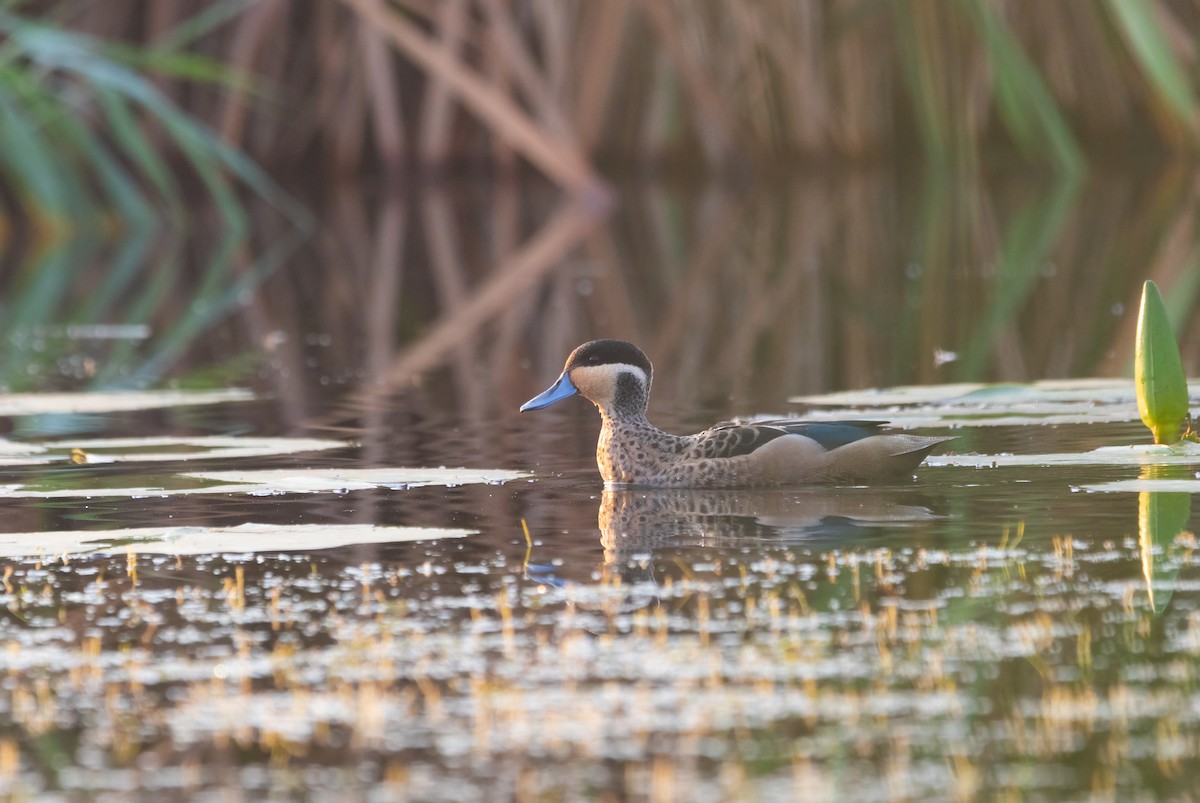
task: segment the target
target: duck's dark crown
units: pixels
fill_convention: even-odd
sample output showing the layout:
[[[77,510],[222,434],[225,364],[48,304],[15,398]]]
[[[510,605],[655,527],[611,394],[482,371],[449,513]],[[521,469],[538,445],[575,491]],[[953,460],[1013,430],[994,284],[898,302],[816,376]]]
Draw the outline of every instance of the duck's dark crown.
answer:
[[[639,348],[628,342],[614,339],[601,339],[582,344],[573,351],[566,361],[565,371],[576,367],[621,364],[631,365],[643,369],[648,379],[652,373],[652,365],[649,359]]]

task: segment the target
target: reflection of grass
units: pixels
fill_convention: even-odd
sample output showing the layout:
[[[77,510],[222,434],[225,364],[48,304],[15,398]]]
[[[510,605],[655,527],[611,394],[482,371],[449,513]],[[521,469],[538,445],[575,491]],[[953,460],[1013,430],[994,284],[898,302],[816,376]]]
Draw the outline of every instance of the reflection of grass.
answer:
[[[11,391],[53,383],[61,361],[86,351],[77,344],[48,341],[37,335],[39,327],[68,323],[158,323],[151,354],[142,354],[143,343],[131,340],[108,341],[87,372],[91,387],[146,386],[159,380],[167,366],[200,334],[236,306],[238,295],[262,280],[294,246],[296,233],[308,227],[308,214],[253,163],[165,96],[151,75],[250,90],[248,79],[222,64],[184,51],[182,47],[241,9],[239,3],[222,3],[183,23],[153,46],[116,45],[4,11],[0,13],[0,31],[6,38],[0,49],[0,160],[19,214],[32,222],[35,234],[20,257],[24,267],[7,296],[2,327],[10,342],[27,344],[28,349],[5,361],[0,380]],[[264,200],[287,218],[293,231],[233,275],[249,229],[246,195]],[[177,282],[184,273],[179,243],[202,228],[211,245],[198,286],[182,306]],[[215,222],[196,214],[196,186],[202,189],[203,206],[215,209]]]
[[[22,483],[21,490],[36,494],[74,490],[80,492],[80,498],[85,498],[90,490],[97,492],[114,489],[129,489],[131,497],[137,498],[161,490],[165,491],[197,488],[220,484],[214,481],[201,481],[187,475],[175,473],[166,473],[150,475],[139,475],[133,480],[139,483],[138,488],[130,488],[131,477],[125,472],[114,473],[111,468],[97,469],[75,467],[40,471],[35,479]]]
[[[955,365],[957,376],[962,379],[974,379],[983,376],[1002,329],[1016,326],[1016,317],[1026,305],[1036,282],[1063,234],[1063,229],[1080,191],[1080,182],[1073,177],[1053,183],[1046,193],[1033,196],[1013,217],[1002,237],[999,250],[995,257],[996,276],[993,280],[991,298],[981,320],[976,321]]]
[[[202,335],[239,308],[246,295],[264,281],[296,247],[305,234],[294,228],[246,262],[240,256],[246,244],[241,232],[226,229],[208,255],[196,283],[190,282],[181,241],[156,242],[140,234],[112,243],[102,238],[86,236],[63,238],[27,254],[21,277],[8,292],[5,317],[0,318],[0,332],[13,347],[0,368],[0,381],[8,392],[53,388],[71,380],[63,371],[69,360],[86,359],[90,365],[80,384],[91,390],[149,387],[159,382],[181,356]],[[92,341],[52,335],[66,326],[115,323],[145,326],[149,336]],[[212,365],[186,382],[193,386],[240,377],[262,352],[236,354],[224,364]]]

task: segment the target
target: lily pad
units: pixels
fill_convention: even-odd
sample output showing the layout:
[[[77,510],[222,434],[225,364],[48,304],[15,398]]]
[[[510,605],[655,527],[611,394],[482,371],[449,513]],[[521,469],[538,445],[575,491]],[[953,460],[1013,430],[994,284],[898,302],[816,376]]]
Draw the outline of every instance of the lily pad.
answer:
[[[1116,481],[1082,485],[1081,489],[1091,492],[1144,493],[1180,493],[1193,494],[1200,493],[1200,478],[1194,479],[1160,479],[1138,478]]]
[[[204,405],[254,400],[254,394],[246,389],[232,388],[219,390],[195,391],[177,390],[64,393],[19,393],[0,396],[0,415],[6,417],[53,414],[108,413],[196,405]]]
[[[335,548],[355,544],[384,543],[464,537],[477,533],[471,530],[416,527],[381,526],[366,524],[329,524],[279,525],[248,523],[231,527],[184,526],[118,529],[114,530],[26,532],[0,534],[0,557],[9,558],[40,556],[49,557],[95,553],[131,552],[149,554],[184,555],[304,551]]]
[[[903,386],[842,391],[832,393],[791,397],[789,402],[823,406],[839,405],[870,406],[908,405],[943,402],[981,403],[1036,400],[1059,401],[1084,400],[1102,402],[1113,402],[1135,400],[1135,389],[1132,380],[1113,378],[1046,379],[1030,383],[961,383]]]
[[[490,469],[446,468],[378,468],[374,469],[285,469],[203,472],[189,473],[183,476],[227,484],[220,486],[223,492],[248,491],[254,493],[288,493],[337,492],[375,488],[409,488],[431,486],[450,486],[486,483],[496,484],[530,476],[524,472]]]
[[[354,469],[323,469],[298,468],[249,471],[200,472],[171,475],[171,486],[146,483],[128,487],[49,488],[18,484],[0,486],[0,498],[139,498],[207,494],[246,494],[262,496],[295,493],[338,493],[379,488],[401,489],[434,485],[449,486],[484,483],[499,483],[526,477],[526,473],[494,469],[398,468]],[[196,481],[194,486],[177,484]]]
[[[1002,426],[1121,422],[1138,420],[1140,416],[1134,382],[1130,380],[1089,378],[1069,380],[1047,380],[1026,384],[996,384],[966,383],[926,386],[903,386],[887,389],[870,389],[790,398],[791,402],[805,404],[818,409],[809,411],[802,418],[813,420],[842,419],[867,416],[887,420],[897,426]],[[1200,380],[1193,380],[1188,387],[1192,398],[1200,398]]]
[[[982,468],[1018,466],[1109,465],[1119,466],[1184,465],[1200,464],[1200,444],[1182,443],[1170,446],[1149,444],[1101,447],[1087,452],[1034,454],[939,454],[926,458],[925,464],[929,466],[952,466]]]
[[[35,444],[8,441],[0,439],[0,466],[13,466],[34,465],[49,462],[49,459],[43,456],[46,451],[45,447]]]
[[[324,439],[225,436],[173,437],[172,436],[137,438],[76,439],[23,443],[0,441],[0,466],[36,465],[70,461],[77,463],[112,463],[161,462],[262,457],[335,449],[347,446],[347,442]]]

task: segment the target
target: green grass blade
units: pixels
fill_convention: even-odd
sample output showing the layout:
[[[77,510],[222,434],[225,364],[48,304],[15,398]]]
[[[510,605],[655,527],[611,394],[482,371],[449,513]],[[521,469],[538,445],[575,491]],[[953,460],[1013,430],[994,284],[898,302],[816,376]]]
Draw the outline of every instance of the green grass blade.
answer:
[[[169,210],[171,219],[182,226],[186,222],[180,191],[174,177],[156,149],[146,137],[122,96],[105,88],[98,88],[97,95],[114,141],[151,184]]]
[[[1126,0],[1108,0],[1107,7],[1117,26],[1128,43],[1133,56],[1145,74],[1151,87],[1164,103],[1187,128],[1192,129],[1197,110],[1196,100],[1187,71],[1177,60],[1155,15],[1153,3],[1133,2]]]
[[[63,143],[70,143],[88,160],[91,170],[107,198],[114,206],[125,224],[134,229],[148,228],[155,217],[150,205],[145,201],[140,188],[103,142],[73,116],[65,114],[57,116],[55,128],[60,132]]]
[[[160,75],[207,83],[214,83],[261,95],[261,83],[242,71],[234,69],[210,58],[195,54],[141,49],[133,46],[106,44],[101,51],[104,55],[126,66]]]
[[[1178,347],[1157,285],[1150,279],[1144,285],[1139,314],[1135,347],[1135,382],[1138,407],[1142,421],[1152,432],[1156,443],[1173,443],[1179,440],[1182,425],[1188,414],[1188,390]]]
[[[936,70],[930,56],[930,47],[925,43],[913,15],[918,12],[912,4],[894,1],[890,6],[895,29],[903,73],[913,105],[924,153],[933,165],[943,166],[947,163],[951,141],[950,129],[945,117],[945,110],[939,102],[935,78]]]
[[[150,83],[131,71],[119,65],[104,63],[85,76],[97,84],[133,100],[150,112],[168,131],[176,143],[185,153],[229,224],[244,228],[244,212],[240,203],[223,176],[226,169],[252,190],[289,216],[297,227],[307,229],[310,224],[309,212],[287,194],[254,162],[239,151],[223,142],[218,135],[175,106]]]
[[[154,52],[177,51],[190,44],[206,34],[237,17],[256,4],[258,0],[223,0],[209,4],[193,16],[177,25],[152,43]]]
[[[1084,158],[1073,133],[1064,115],[1035,65],[1029,59],[1011,31],[982,0],[963,0],[962,4],[983,42],[992,63],[998,110],[1018,146],[1027,153],[1036,154],[1048,148],[1050,155],[1062,171],[1073,174],[1082,171]]]
[[[8,46],[17,48],[40,68],[60,71],[77,79],[94,94],[99,94],[122,149],[141,168],[165,199],[177,197],[174,187],[144,138],[133,133],[138,125],[114,97],[141,108],[166,129],[196,171],[229,226],[243,232],[246,222],[244,209],[229,179],[231,175],[288,215],[298,227],[307,229],[310,223],[307,211],[281,189],[251,160],[222,141],[218,135],[173,104],[145,77],[102,53],[102,44],[88,37],[34,24],[10,15],[0,14],[0,30],[9,34]]]

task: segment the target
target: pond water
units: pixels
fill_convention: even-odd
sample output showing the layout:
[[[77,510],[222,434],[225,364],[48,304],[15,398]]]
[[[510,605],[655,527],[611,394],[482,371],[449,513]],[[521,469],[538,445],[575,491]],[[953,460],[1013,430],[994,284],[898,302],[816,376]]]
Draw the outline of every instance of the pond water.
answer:
[[[611,216],[559,205],[546,188],[525,185],[435,186],[418,193],[347,190],[313,201],[321,225],[271,265],[260,259],[283,235],[269,216],[226,261],[212,259],[211,242],[153,243],[131,259],[123,243],[71,244],[70,259],[32,248],[5,268],[8,440],[0,444],[3,641],[0,663],[0,794],[17,799],[159,799],[176,795],[326,799],[814,799],[1188,797],[1200,748],[1200,570],[1192,502],[1200,472],[1195,451],[1107,450],[1148,441],[1126,381],[1048,389],[956,386],[897,396],[821,394],[872,387],[1129,375],[1140,282],[1155,277],[1177,317],[1185,365],[1194,376],[1200,355],[1193,179],[1168,172],[1057,184],[1020,176],[983,185],[892,175],[825,176],[763,189],[627,187]],[[597,335],[638,341],[656,363],[651,420],[679,432],[738,415],[868,416],[956,438],[910,481],[874,488],[812,488],[764,492],[604,491],[592,461],[598,417],[579,399],[523,416],[516,408],[555,378],[570,347]]]

